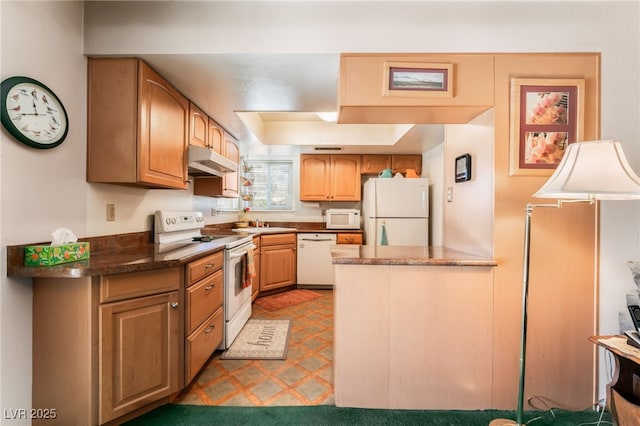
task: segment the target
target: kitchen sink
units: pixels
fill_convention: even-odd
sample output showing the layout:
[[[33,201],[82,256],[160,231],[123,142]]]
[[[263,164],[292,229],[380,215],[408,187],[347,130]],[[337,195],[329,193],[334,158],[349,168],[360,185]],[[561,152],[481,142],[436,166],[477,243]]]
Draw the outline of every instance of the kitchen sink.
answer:
[[[247,227],[243,228],[235,228],[231,231],[238,232],[242,232],[251,234],[260,233],[286,232],[294,232],[298,230],[296,228],[282,227]]]

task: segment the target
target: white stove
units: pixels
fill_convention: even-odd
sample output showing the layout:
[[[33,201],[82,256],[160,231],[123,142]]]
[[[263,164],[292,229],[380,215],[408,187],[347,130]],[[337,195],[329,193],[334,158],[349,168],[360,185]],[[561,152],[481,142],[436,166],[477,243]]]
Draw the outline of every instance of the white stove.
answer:
[[[224,300],[223,304],[225,320],[225,324],[222,343],[219,349],[227,349],[235,339],[251,314],[251,305],[252,285],[244,286],[242,280],[243,268],[247,268],[248,257],[247,253],[255,248],[252,242],[252,236],[230,235],[202,235],[201,229],[205,227],[204,218],[201,212],[193,211],[156,211],[155,219],[154,242],[158,244],[157,253],[167,260],[172,259],[180,259],[219,248],[224,246]]]
[[[207,242],[215,242],[219,244],[224,244],[226,249],[230,249],[252,241],[252,236],[228,235],[204,235],[200,232],[205,226],[203,214],[197,211],[156,211],[155,215],[154,234],[154,242],[158,244],[158,253],[163,253],[172,252],[178,249],[182,249],[183,257],[188,257],[190,248],[195,253],[202,251],[202,247],[197,247],[200,243]]]

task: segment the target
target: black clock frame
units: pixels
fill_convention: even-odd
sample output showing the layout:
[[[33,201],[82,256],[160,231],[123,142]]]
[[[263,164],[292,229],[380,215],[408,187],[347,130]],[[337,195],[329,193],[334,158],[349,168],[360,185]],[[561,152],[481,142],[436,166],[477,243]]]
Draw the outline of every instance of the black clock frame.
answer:
[[[69,121],[68,116],[63,104],[54,92],[44,84],[32,78],[21,76],[15,76],[5,79],[0,85],[0,119],[3,125],[13,138],[22,143],[31,147],[39,149],[50,149],[60,145],[66,138],[69,128]],[[66,126],[62,135],[57,141],[50,143],[42,143],[31,139],[26,136],[15,126],[8,113],[7,108],[7,96],[11,89],[18,84],[27,83],[35,85],[47,91],[55,100],[60,106],[66,122]]]

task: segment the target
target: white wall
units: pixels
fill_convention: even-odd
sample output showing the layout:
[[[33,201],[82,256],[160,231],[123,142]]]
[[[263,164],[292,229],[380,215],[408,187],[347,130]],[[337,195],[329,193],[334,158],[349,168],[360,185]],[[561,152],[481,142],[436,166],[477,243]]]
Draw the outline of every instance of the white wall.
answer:
[[[494,112],[493,108],[464,125],[445,125],[444,172],[444,197],[450,187],[452,192],[452,201],[445,200],[444,205],[443,246],[488,257],[493,256],[493,236],[494,190],[493,186],[494,164],[493,160],[494,156],[493,146],[494,136]],[[470,181],[455,183],[455,158],[466,153],[471,155],[472,172]]]
[[[84,236],[148,230],[148,216],[157,208],[190,207],[189,192],[132,190],[103,185],[92,185],[85,183],[86,95],[86,64],[82,52],[103,50],[110,53],[243,52],[275,53],[378,52],[406,51],[411,52],[602,52],[602,137],[620,139],[635,171],[640,171],[640,80],[640,14],[638,2],[436,2],[408,2],[400,9],[395,2],[366,2],[336,3],[329,7],[323,2],[193,2],[86,3],[93,11],[90,28],[83,28],[82,4],[75,2],[16,2],[0,1],[1,29],[1,76],[27,75],[44,82],[56,92],[68,109],[71,126],[70,135],[63,145],[48,152],[21,147],[2,130],[0,234],[2,245],[0,277],[0,409],[31,407],[31,291],[27,280],[6,279],[6,245],[48,240],[51,231],[62,225]],[[623,294],[632,289],[631,275],[624,262],[640,258],[640,203],[603,203],[601,219],[601,277],[600,334],[617,332],[617,312],[624,307]],[[103,220],[107,201],[115,203],[119,221],[108,224]],[[35,37],[14,37],[27,21]],[[206,12],[215,6],[215,17],[206,20]],[[203,207],[215,206],[215,200],[202,201]],[[101,7],[120,8],[114,15]]]
[[[6,244],[50,240],[50,233],[57,227],[68,227],[81,235],[85,235],[87,222],[85,173],[86,107],[86,66],[82,51],[82,4],[75,2],[56,3],[42,2],[4,2],[0,3],[2,40],[1,49],[1,79],[19,75],[31,77],[42,82],[52,89],[62,101],[68,113],[70,126],[67,140],[59,147],[49,150],[38,150],[16,143],[3,128],[0,134],[1,150],[1,190],[2,268],[0,272],[0,322],[1,326],[0,361],[0,405],[2,409],[28,409],[31,405],[31,293],[30,280],[6,278]],[[9,424],[30,424],[25,419]],[[28,37],[25,37],[25,23],[28,23]]]
[[[433,246],[443,246],[443,233],[444,223],[443,216],[445,193],[444,189],[445,185],[444,164],[444,142],[431,149],[423,153],[422,158],[423,162],[422,167],[422,177],[429,179],[429,204],[430,208],[429,217],[429,243]]]

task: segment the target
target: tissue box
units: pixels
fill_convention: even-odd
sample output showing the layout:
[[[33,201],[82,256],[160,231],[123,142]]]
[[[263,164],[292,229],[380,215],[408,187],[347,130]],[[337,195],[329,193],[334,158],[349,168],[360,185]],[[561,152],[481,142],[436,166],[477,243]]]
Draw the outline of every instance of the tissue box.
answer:
[[[90,246],[88,242],[78,242],[76,243],[71,243],[55,246],[45,245],[29,246],[25,246],[24,258],[26,266],[51,266],[90,258]]]

